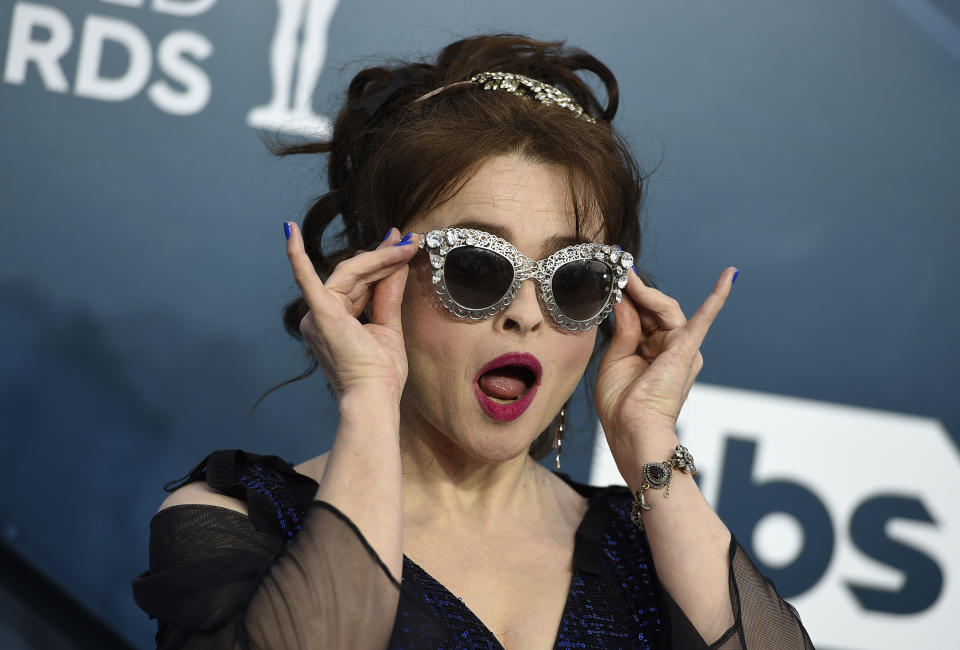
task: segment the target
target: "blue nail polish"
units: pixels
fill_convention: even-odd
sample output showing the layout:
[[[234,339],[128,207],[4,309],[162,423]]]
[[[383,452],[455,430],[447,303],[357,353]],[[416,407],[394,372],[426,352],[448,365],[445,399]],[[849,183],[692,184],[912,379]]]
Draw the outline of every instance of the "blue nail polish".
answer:
[[[406,234],[395,246],[403,245],[411,243],[411,239],[413,234],[412,231]]]
[[[283,227],[284,225],[284,231],[285,237],[288,241],[291,235],[291,228],[289,222],[284,222]]]
[[[623,250],[621,246],[617,245],[615,245],[617,249],[617,250],[621,251]]]
[[[634,266],[633,264],[632,269],[635,275],[639,276],[639,274],[635,265]]]
[[[734,274],[731,281],[731,284],[735,283],[740,273],[740,271],[741,270],[737,269]]]
[[[403,246],[410,245],[414,242],[410,241],[401,241],[394,245],[395,246]]]
[[[390,236],[392,232],[393,228],[391,227],[387,232],[382,241],[386,241]]]

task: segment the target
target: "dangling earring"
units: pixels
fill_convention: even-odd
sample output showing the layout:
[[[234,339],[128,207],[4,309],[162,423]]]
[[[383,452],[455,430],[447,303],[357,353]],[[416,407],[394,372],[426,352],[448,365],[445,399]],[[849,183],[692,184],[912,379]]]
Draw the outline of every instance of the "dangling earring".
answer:
[[[554,440],[554,444],[553,446],[556,451],[555,460],[555,469],[560,470],[560,459],[562,450],[562,446],[564,425],[565,407],[563,407],[560,412],[558,418],[558,423],[555,430]]]

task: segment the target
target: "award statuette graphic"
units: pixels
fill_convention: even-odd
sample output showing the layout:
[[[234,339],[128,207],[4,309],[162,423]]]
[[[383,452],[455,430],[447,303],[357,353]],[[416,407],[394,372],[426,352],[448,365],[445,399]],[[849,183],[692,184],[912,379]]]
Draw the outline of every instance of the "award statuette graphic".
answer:
[[[271,97],[268,103],[251,109],[247,115],[246,122],[249,127],[306,136],[325,137],[333,127],[329,119],[315,113],[312,107],[312,98],[326,58],[329,27],[339,0],[277,0],[278,15],[270,50]]]

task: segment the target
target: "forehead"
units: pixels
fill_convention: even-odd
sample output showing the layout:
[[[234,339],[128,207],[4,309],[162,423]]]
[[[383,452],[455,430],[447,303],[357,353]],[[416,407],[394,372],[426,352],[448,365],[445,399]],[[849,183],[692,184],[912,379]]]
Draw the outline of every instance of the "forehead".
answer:
[[[422,230],[455,226],[484,230],[508,240],[529,255],[538,255],[581,241],[599,241],[602,236],[602,219],[581,213],[579,238],[577,231],[577,218],[569,175],[559,166],[543,164],[516,156],[504,156],[490,159],[479,165],[452,196],[430,212],[414,219],[413,229]]]

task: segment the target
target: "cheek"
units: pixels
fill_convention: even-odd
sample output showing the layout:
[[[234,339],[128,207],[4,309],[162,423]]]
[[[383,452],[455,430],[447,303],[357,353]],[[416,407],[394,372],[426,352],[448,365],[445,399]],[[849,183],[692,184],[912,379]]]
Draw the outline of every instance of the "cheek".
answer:
[[[421,343],[423,339],[442,335],[442,330],[449,325],[449,313],[444,309],[437,296],[431,280],[431,271],[427,264],[412,264],[408,276],[401,307],[401,320],[407,347]]]
[[[585,368],[591,356],[596,345],[598,328],[593,328],[585,332],[567,332],[566,335],[570,342],[565,346],[566,352],[565,356],[570,363],[576,363]]]
[[[555,353],[554,360],[560,376],[560,387],[564,395],[570,395],[583,376],[593,351],[596,340],[596,328],[588,332],[584,332],[565,334],[564,339],[554,347]]]
[[[408,381],[424,381],[435,387],[440,376],[448,371],[466,355],[462,343],[465,339],[457,330],[461,325],[442,305],[437,297],[430,279],[430,270],[418,265],[410,269],[401,307],[401,319],[410,372]]]

